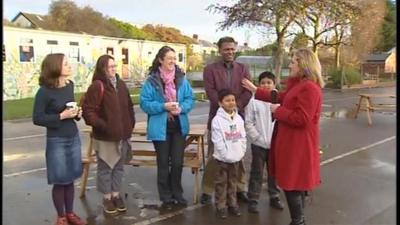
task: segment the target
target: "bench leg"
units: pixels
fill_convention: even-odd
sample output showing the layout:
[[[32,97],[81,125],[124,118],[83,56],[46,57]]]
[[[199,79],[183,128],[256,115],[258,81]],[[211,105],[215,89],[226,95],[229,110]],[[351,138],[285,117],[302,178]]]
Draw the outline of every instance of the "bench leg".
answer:
[[[88,162],[84,164],[83,169],[83,175],[81,178],[81,185],[80,198],[83,198],[85,195],[87,183],[90,167],[91,160],[92,154],[93,148],[92,150],[93,144],[92,134],[90,134],[89,141],[89,145],[87,151],[87,156]]]
[[[198,173],[199,175],[199,169],[197,168],[195,169],[193,169],[195,174],[195,181],[193,197],[193,203],[196,204],[198,203],[199,197],[198,198],[200,187],[200,183]]]
[[[354,119],[356,119],[360,110],[361,105],[362,103],[363,97],[360,97],[359,102],[356,109],[354,116]]]
[[[371,111],[372,103],[369,98],[366,100],[366,109],[368,121],[368,125],[372,125],[372,120],[371,115],[372,109]]]
[[[81,183],[80,198],[83,198],[85,195],[87,183],[89,172],[90,167],[90,163],[88,162],[89,163],[85,163],[84,166],[83,171],[83,175],[81,179]]]
[[[368,108],[366,112],[367,112],[368,125],[372,125],[371,110]]]

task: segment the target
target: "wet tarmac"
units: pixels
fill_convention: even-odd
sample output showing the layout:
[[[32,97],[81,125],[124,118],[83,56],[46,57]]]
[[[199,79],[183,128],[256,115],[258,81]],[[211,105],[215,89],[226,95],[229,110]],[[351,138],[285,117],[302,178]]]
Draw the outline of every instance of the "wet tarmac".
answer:
[[[341,92],[326,90],[324,94],[325,98],[321,123],[321,145],[323,152],[321,156],[322,185],[313,191],[308,199],[305,211],[307,224],[316,225],[335,224],[340,225],[366,224],[387,225],[396,223],[396,124],[396,113],[373,113],[373,126],[368,126],[365,113],[361,113],[357,119],[353,119],[354,106],[358,99],[357,93],[363,92],[382,93],[395,92],[394,88],[371,89]],[[242,217],[229,216],[226,220],[217,219],[213,205],[192,204],[194,177],[189,169],[185,168],[183,174],[184,197],[190,202],[187,208],[177,207],[171,210],[161,210],[156,185],[156,171],[154,167],[139,167],[125,166],[126,174],[123,183],[123,194],[128,208],[128,212],[113,216],[104,216],[101,201],[101,194],[96,191],[95,185],[96,165],[92,165],[89,176],[88,188],[85,198],[79,199],[80,181],[76,182],[75,211],[91,225],[172,224],[227,224],[232,225],[252,224],[289,225],[290,219],[285,198],[281,195],[286,208],[282,211],[269,208],[268,195],[265,184],[259,205],[260,214],[247,213],[247,203],[240,203]],[[4,126],[4,147],[3,206],[3,224],[8,225],[32,224],[37,225],[54,224],[56,215],[51,201],[51,186],[47,185],[44,156],[44,136],[34,136],[43,133],[43,130],[32,125],[30,121],[6,122]],[[207,118],[207,103],[199,103],[192,114],[191,122],[205,122]],[[247,170],[252,157],[249,150],[244,158]],[[145,121],[145,116],[138,112],[138,121]],[[88,143],[83,141],[83,151]],[[86,127],[80,123],[80,128]]]

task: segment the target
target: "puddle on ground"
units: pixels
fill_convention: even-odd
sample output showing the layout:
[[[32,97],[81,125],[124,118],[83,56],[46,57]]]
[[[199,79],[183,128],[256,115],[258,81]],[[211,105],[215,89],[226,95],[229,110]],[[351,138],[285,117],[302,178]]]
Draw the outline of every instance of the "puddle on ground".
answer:
[[[322,112],[321,117],[328,118],[354,118],[354,114],[355,114],[354,110],[342,109],[341,110],[333,111]]]
[[[330,111],[322,112],[321,117],[326,118],[334,118],[339,119],[348,118],[353,119],[355,115],[355,109],[339,109],[341,110],[334,111]],[[387,115],[391,116],[396,115],[396,112],[375,111],[374,111],[373,114],[376,113],[378,113],[382,115]],[[361,111],[360,110],[359,115],[367,113],[365,111]]]

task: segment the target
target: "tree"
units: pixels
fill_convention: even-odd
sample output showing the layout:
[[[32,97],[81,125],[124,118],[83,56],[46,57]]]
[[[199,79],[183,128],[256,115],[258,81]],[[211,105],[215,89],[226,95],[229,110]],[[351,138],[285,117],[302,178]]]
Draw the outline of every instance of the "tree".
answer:
[[[187,71],[200,71],[200,68],[201,70],[204,64],[204,61],[202,56],[198,54],[193,54],[189,56],[188,55],[187,62]]]
[[[79,8],[73,1],[65,0],[60,0],[58,1],[54,1],[50,4],[49,11],[49,21],[51,21],[51,28],[54,30],[58,30],[72,32],[83,32],[95,35],[101,35],[117,37],[121,37],[125,34],[121,30],[109,21],[108,18],[103,16],[100,12],[96,11],[88,5],[83,8]]]
[[[361,15],[353,23],[351,27],[351,48],[346,49],[346,53],[348,56],[347,62],[355,65],[362,61],[366,56],[372,52],[374,48],[380,40],[380,31],[384,18],[385,12],[386,2],[379,0],[359,0],[355,3],[360,7]],[[373,18],[373,21],[370,20],[365,18]]]
[[[354,2],[347,0],[315,0],[307,2],[301,12],[302,16],[296,19],[296,23],[300,28],[305,37],[307,37],[311,42],[314,53],[318,54],[318,48],[323,45],[338,46],[342,45],[343,36],[350,25],[357,17],[359,15],[360,11]],[[338,35],[335,43],[327,43],[327,40],[333,35]]]
[[[377,51],[386,51],[390,50],[393,46],[396,46],[396,3],[390,0],[386,0],[386,12],[381,30],[381,35],[382,39],[381,40],[378,44],[376,48]]]
[[[275,41],[274,43],[267,45],[264,46],[260,48],[258,48],[254,50],[245,51],[243,55],[247,55],[262,56],[270,56],[275,55],[276,51],[277,51],[278,45]]]
[[[121,21],[118,20],[114,18],[110,18],[109,21],[117,27],[123,31],[123,38],[130,38],[142,40],[158,40],[156,36],[151,33],[149,33],[129,23],[128,23]]]
[[[3,18],[3,26],[20,27],[19,26],[21,25],[13,23],[12,22],[5,18]]]
[[[181,43],[186,45],[186,55],[188,59],[194,57],[191,57],[195,54],[193,53],[192,44],[196,43],[195,40],[190,37],[183,35],[180,30],[177,29],[172,27],[167,27],[160,25],[152,26],[154,25],[148,24],[141,29],[146,32],[153,34],[158,41],[168,42],[173,43]],[[188,64],[186,69],[190,69],[189,66],[192,66]]]
[[[175,28],[171,27],[167,27],[160,25],[156,25],[154,26],[150,24],[146,24],[142,29],[144,31],[148,33],[152,33],[159,41],[174,43],[190,44],[194,44],[196,42],[190,37],[186,36],[181,33],[181,31]]]
[[[57,1],[52,1],[52,2],[49,7],[49,14],[51,18],[51,24],[53,29],[65,31],[69,31],[71,29],[75,29],[71,26],[77,22],[72,22],[71,19],[75,19],[73,15],[72,16],[73,13],[78,11],[79,9],[77,5],[72,1],[68,0],[61,0]]]
[[[224,30],[230,27],[239,27],[245,25],[255,26],[270,29],[272,29],[276,37],[276,42],[278,45],[275,55],[275,73],[277,77],[277,83],[280,83],[281,70],[283,62],[284,44],[288,34],[288,30],[298,15],[299,8],[309,0],[260,0],[254,1],[240,0],[231,6],[216,4],[210,5],[207,9],[212,12],[222,13],[225,14],[225,19],[219,23],[220,29]]]
[[[302,33],[298,33],[293,40],[291,44],[291,47],[295,49],[304,48],[308,47],[309,38],[306,34]]]

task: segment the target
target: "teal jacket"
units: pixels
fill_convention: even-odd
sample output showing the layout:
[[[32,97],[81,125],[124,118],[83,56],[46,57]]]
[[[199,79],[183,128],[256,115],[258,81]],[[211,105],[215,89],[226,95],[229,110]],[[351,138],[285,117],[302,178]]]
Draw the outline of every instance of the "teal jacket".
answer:
[[[154,141],[166,141],[167,123],[168,112],[164,106],[166,102],[164,95],[164,90],[159,71],[150,74],[143,86],[140,95],[140,106],[143,111],[148,114],[147,129],[147,139]],[[177,98],[182,111],[179,116],[181,128],[181,133],[185,136],[189,133],[190,127],[188,114],[194,106],[195,102],[195,99],[192,88],[189,82],[185,77],[185,75],[177,67],[175,77],[175,82],[177,90]]]

